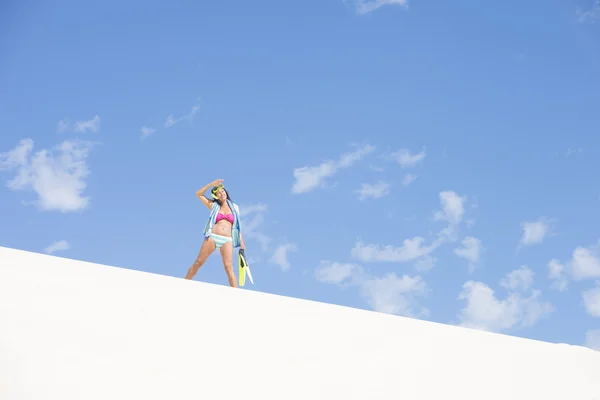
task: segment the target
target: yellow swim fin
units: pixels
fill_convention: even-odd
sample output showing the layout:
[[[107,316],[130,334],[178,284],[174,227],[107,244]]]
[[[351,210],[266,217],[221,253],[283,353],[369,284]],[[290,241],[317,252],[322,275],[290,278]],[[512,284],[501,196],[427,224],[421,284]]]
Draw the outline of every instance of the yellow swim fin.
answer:
[[[251,283],[254,284],[250,269],[247,262],[245,258],[245,254],[243,249],[240,249],[238,253],[238,261],[239,281],[239,285],[243,287],[245,283],[245,278],[247,273]]]
[[[239,286],[242,287],[245,285],[245,277],[246,273],[245,266],[245,262],[244,257],[240,254],[238,254],[238,261],[239,269],[238,267],[239,282]]]

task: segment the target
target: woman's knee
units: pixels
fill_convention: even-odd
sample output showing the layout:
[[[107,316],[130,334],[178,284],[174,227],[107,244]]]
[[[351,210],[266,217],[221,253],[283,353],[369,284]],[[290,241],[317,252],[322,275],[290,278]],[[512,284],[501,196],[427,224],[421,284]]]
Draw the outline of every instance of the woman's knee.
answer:
[[[203,259],[199,257],[194,261],[193,266],[195,269],[199,269],[204,263],[206,260],[207,259]]]
[[[210,253],[207,254],[203,252],[201,252],[196,259],[194,263],[194,267],[195,266],[198,268],[202,266],[206,261],[207,260]]]

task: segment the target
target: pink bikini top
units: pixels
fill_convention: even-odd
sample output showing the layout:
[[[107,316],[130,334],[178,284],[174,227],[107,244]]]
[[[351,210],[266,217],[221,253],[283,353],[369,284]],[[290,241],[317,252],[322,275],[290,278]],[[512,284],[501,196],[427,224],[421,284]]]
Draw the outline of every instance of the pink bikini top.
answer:
[[[234,222],[234,215],[232,214],[227,214],[225,215],[221,213],[218,213],[216,218],[216,222],[218,222],[221,220],[225,219],[231,223],[233,224]]]

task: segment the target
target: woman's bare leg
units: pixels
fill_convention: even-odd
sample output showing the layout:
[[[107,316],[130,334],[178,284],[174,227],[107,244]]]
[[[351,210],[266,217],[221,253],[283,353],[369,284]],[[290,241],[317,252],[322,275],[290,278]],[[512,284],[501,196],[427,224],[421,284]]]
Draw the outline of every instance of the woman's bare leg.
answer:
[[[232,242],[228,242],[223,244],[220,250],[223,261],[224,268],[229,280],[229,285],[232,287],[237,287],[236,277],[233,270],[233,249]]]
[[[187,274],[185,278],[191,280],[195,275],[198,271],[200,267],[204,264],[210,254],[215,250],[216,246],[214,240],[211,238],[207,238],[209,239],[204,240],[198,255],[195,261],[189,269]]]

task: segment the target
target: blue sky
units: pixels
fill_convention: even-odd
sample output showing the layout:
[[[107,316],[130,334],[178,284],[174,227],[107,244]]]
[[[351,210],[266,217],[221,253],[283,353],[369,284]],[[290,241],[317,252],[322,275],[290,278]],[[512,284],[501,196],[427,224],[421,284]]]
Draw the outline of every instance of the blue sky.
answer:
[[[496,3],[399,1],[356,2],[339,0],[288,2],[106,2],[96,4],[66,1],[25,5],[6,1],[0,14],[0,113],[1,245],[183,278],[200,248],[207,211],[193,194],[205,184],[221,177],[243,215],[247,248],[256,284],[245,288],[544,340],[600,347],[600,186],[599,182],[600,1],[505,1]],[[195,276],[197,280],[228,285],[219,256],[216,252]]]

